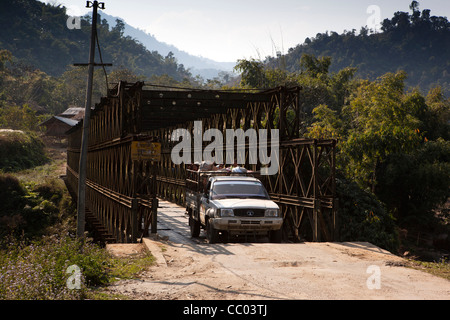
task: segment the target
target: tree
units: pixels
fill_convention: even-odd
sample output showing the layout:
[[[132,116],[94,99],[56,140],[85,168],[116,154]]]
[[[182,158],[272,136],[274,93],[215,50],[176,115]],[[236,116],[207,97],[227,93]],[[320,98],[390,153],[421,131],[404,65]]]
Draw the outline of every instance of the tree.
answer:
[[[363,189],[355,183],[343,177],[336,178],[336,190],[339,201],[338,213],[340,218],[340,236],[342,241],[366,241],[392,252],[396,253],[399,247],[398,234],[396,222],[393,216],[374,194]]]
[[[314,117],[314,121],[311,126],[308,130],[307,137],[318,139],[339,139],[341,134],[342,126],[343,128],[342,121],[336,111],[332,110],[325,105],[320,105],[313,110]]]
[[[312,57],[331,56],[333,64],[329,66],[329,73],[336,73],[349,66],[357,69],[355,76],[362,79],[367,79],[372,81],[386,73],[395,70],[404,70],[409,75],[405,82],[407,86],[418,87],[422,92],[426,92],[437,85],[441,85],[445,95],[450,96],[450,74],[447,53],[450,49],[448,39],[450,35],[450,24],[446,17],[432,16],[430,9],[419,10],[419,2],[413,2],[411,8],[412,12],[397,12],[390,18],[384,19],[382,23],[382,32],[368,35],[366,30],[362,28],[359,34],[349,31],[345,31],[340,34],[334,32],[318,34],[313,38],[288,50],[288,54],[283,56],[287,71],[292,72],[311,72],[314,77],[319,73],[326,73],[317,70],[317,65]],[[270,67],[275,68],[279,65],[281,60],[276,58],[269,58],[265,60]],[[302,63],[300,66],[299,61],[305,53]]]
[[[113,27],[111,31],[114,33],[118,34],[119,37],[122,37],[124,33],[125,29],[125,23],[120,19],[116,19],[116,25]]]
[[[412,2],[409,7],[413,12],[413,13],[418,11],[419,7],[419,2],[417,1],[412,1]]]
[[[445,203],[450,195],[449,189],[450,183],[450,142],[439,138],[437,141],[430,141],[426,142],[416,149],[414,153],[394,153],[389,155],[377,169],[377,173],[378,179],[376,189],[376,193],[382,201],[386,204],[388,209],[392,212],[402,225],[429,225],[433,218],[433,214],[432,210]]]
[[[414,111],[408,108],[409,104],[404,102],[404,80],[406,75],[403,71],[395,74],[389,73],[373,82],[363,82],[358,89],[355,96],[347,107],[343,109],[343,115],[349,126],[346,139],[342,144],[342,155],[345,160],[340,164],[349,177],[355,179],[362,187],[369,187],[373,192],[376,184],[376,168],[390,153],[409,152],[413,150],[421,140],[421,136],[417,129],[420,123],[413,115]]]
[[[314,120],[307,133],[307,137],[318,138],[330,137],[338,138],[337,153],[337,171],[344,176],[346,181],[355,181],[359,187],[379,198],[386,205],[386,209],[404,226],[419,223],[424,225],[433,220],[433,210],[444,203],[449,196],[450,176],[450,146],[447,140],[449,132],[450,100],[444,97],[439,87],[432,89],[425,98],[417,89],[404,93],[405,72],[399,72],[395,74],[388,73],[374,81],[363,80],[355,87],[351,89],[350,102],[339,111],[331,109],[325,105],[320,105],[313,110]],[[351,206],[346,209],[344,215],[353,212]],[[347,188],[349,183],[344,183],[343,187]]]
[[[443,92],[442,87],[436,87],[429,91],[426,97],[426,103],[428,107],[424,116],[424,124],[423,128],[425,137],[429,140],[436,140],[439,138],[443,138],[445,140],[450,140],[450,98],[445,98]]]
[[[6,50],[0,50],[0,86],[3,86],[3,79],[5,76],[6,63],[11,62],[12,62],[12,55],[10,51]],[[2,93],[0,90],[0,101],[1,99]]]
[[[6,50],[0,50],[0,72],[4,71],[5,69],[5,64],[8,62],[12,62],[12,55],[10,51]]]
[[[108,76],[108,81],[111,83],[117,83],[120,81],[126,81],[132,83],[145,80],[145,77],[143,76],[136,75],[132,70],[125,68],[120,68],[113,70]]]
[[[87,68],[72,67],[64,73],[58,80],[57,84],[52,93],[55,103],[51,110],[54,115],[64,111],[66,109],[71,106],[84,107],[86,95],[86,90]],[[99,102],[101,97],[106,95],[106,87],[104,71],[98,68],[94,71],[93,92],[92,102]]]
[[[25,105],[21,106],[13,105],[9,105],[3,106],[0,110],[0,127],[5,128],[16,130],[31,131],[36,131],[39,129],[38,126],[42,118],[38,117],[35,111],[30,108],[26,103]]]
[[[263,62],[254,59],[248,60],[242,59],[238,60],[234,70],[241,73],[241,87],[261,88],[265,87],[267,80],[265,76],[265,68]]]
[[[312,77],[316,78],[322,75],[327,75],[329,71],[329,68],[331,64],[331,57],[327,56],[319,58],[309,54],[303,54],[300,60],[300,66],[302,70]]]

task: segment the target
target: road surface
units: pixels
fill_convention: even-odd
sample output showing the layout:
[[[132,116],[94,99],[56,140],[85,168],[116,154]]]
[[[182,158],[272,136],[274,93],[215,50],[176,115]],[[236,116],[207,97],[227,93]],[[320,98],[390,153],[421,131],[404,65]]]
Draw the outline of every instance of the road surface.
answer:
[[[158,236],[145,239],[145,244],[157,259],[157,264],[141,274],[139,279],[121,281],[109,287],[110,292],[125,294],[134,299],[169,300],[176,299],[191,300],[276,300],[280,299],[335,300],[349,299],[360,300],[394,300],[398,299],[443,300],[450,300],[450,281],[407,267],[407,261],[369,243],[286,243],[276,244],[254,241],[242,243],[208,244],[203,230],[199,239],[190,239],[187,219],[184,215],[184,209],[168,202],[161,201],[158,213]]]

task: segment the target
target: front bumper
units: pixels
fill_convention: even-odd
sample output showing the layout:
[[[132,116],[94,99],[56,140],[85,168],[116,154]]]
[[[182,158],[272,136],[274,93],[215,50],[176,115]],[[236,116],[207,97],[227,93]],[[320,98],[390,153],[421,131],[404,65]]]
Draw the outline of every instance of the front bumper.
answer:
[[[247,233],[250,231],[256,233],[265,233],[269,231],[278,230],[282,227],[283,219],[281,218],[254,218],[232,217],[228,217],[224,218],[218,218],[210,219],[210,223],[212,223],[213,228],[222,231],[229,231],[239,233]]]

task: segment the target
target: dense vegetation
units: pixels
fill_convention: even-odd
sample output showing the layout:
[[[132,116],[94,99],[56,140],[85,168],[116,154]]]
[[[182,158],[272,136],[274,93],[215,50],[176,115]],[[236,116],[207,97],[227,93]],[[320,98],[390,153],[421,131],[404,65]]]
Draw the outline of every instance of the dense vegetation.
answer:
[[[0,2],[0,48],[7,49],[17,58],[18,62],[41,70],[51,76],[61,76],[74,63],[87,62],[90,42],[90,16],[84,17],[81,22],[81,29],[68,29],[66,8],[59,5],[50,5],[34,0],[13,0]],[[97,32],[102,46],[102,55],[105,62],[111,62],[117,69],[126,66],[137,74],[149,77],[154,75],[158,76],[166,74],[176,80],[181,81],[190,75],[183,66],[178,64],[172,55],[164,57],[155,51],[151,52],[142,45],[129,37],[123,37],[124,23],[118,19],[116,26],[109,26],[105,19],[100,19]]]
[[[400,241],[398,232],[400,228],[412,232],[425,232],[450,233],[448,210],[436,220],[435,211],[444,205],[450,194],[450,99],[445,97],[440,86],[433,87],[425,96],[417,89],[407,90],[405,85],[406,73],[402,71],[395,73],[387,73],[373,80],[363,80],[355,77],[357,68],[347,67],[334,73],[330,71],[332,63],[331,57],[320,57],[304,54],[300,60],[301,72],[292,72],[271,66],[256,60],[240,60],[236,69],[241,72],[241,86],[248,88],[273,87],[279,85],[297,85],[302,87],[302,106],[304,111],[302,135],[312,138],[334,138],[338,140],[337,151],[337,187],[341,228],[341,240],[368,241],[395,252],[399,249]],[[449,237],[441,245],[450,250]]]
[[[80,279],[80,289],[76,290],[70,289],[67,283],[70,274],[66,274],[66,270],[73,265],[81,266],[86,271],[89,284],[101,283],[101,278],[106,276],[105,269],[101,266],[101,261],[107,258],[104,252],[94,245],[81,245],[76,241],[66,238],[51,237],[45,238],[38,243],[26,244],[14,240],[8,245],[0,249],[1,256],[0,261],[0,275],[2,280],[0,284],[0,299],[5,300],[74,300],[86,297],[86,279]]]
[[[88,239],[76,239],[75,207],[63,181],[59,178],[57,173],[65,159],[53,159],[43,165],[9,173],[3,173],[5,167],[0,169],[0,300],[64,300],[101,298],[92,288],[104,285],[121,278],[128,278],[141,271],[153,263],[153,258],[150,254],[129,259],[114,258],[105,249]],[[32,153],[26,146],[21,153],[28,159]],[[9,153],[0,153],[1,159],[9,161]],[[27,142],[17,139],[15,147],[20,148],[20,142]],[[80,277],[73,273],[75,269],[81,271]],[[42,145],[41,139],[34,137],[36,143]],[[20,135],[28,135],[21,131]],[[20,134],[13,131],[14,135]]]
[[[287,54],[277,58],[267,58],[267,62],[272,66],[278,66],[292,72],[299,71],[300,67],[299,62],[303,54],[309,54],[319,57],[328,56],[332,58],[333,63],[330,68],[333,73],[349,66],[357,68],[356,77],[372,80],[388,72],[396,73],[401,70],[405,71],[409,76],[405,81],[406,85],[420,88],[425,92],[437,85],[441,86],[445,95],[450,95],[450,62],[447,55],[450,50],[450,23],[446,17],[432,16],[429,9],[420,10],[418,1],[413,1],[410,7],[411,13],[398,11],[391,19],[385,19],[382,23],[381,32],[374,33],[366,27],[362,27],[358,34],[356,29],[339,34],[335,31],[319,33],[314,37],[305,39],[304,43],[290,49]]]
[[[60,113],[71,106],[84,107],[85,103],[87,67],[74,67],[73,63],[87,62],[89,49],[90,29],[90,16],[82,17],[80,30],[67,28],[67,17],[65,7],[45,4],[35,0],[14,0],[0,3],[0,126],[4,128],[38,130],[38,124],[50,116]],[[171,52],[165,58],[157,52],[147,50],[141,43],[123,35],[124,23],[118,19],[115,26],[109,26],[105,19],[100,19],[97,29],[103,62],[112,62],[114,67],[107,67],[107,80],[103,69],[99,68],[95,69],[93,92],[93,103],[97,103],[101,97],[107,95],[107,90],[120,80],[132,82],[141,81],[162,85],[192,87],[217,87],[219,80],[205,80],[199,77],[192,77],[189,71],[179,64]],[[100,62],[98,49],[96,55],[96,62]]]
[[[10,172],[30,168],[39,165],[44,164],[48,159],[45,153],[43,143],[35,134],[22,132],[24,131],[5,129],[0,129],[0,167],[3,172]]]

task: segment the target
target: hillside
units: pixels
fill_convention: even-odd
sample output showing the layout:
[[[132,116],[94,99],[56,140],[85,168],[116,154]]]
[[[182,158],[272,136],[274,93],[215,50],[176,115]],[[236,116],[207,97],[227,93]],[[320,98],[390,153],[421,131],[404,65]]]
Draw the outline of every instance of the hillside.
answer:
[[[364,26],[358,34],[355,29],[338,34],[334,31],[321,33],[312,38],[307,38],[304,43],[290,49],[288,53],[280,58],[267,58],[267,63],[274,67],[285,67],[289,72],[301,71],[300,59],[303,54],[311,54],[318,57],[327,56],[333,58],[330,71],[335,72],[349,66],[357,68],[356,77],[373,80],[388,72],[406,71],[408,76],[406,82],[407,86],[418,87],[424,92],[437,85],[441,86],[446,95],[450,96],[450,23],[446,17],[432,16],[430,10],[426,9],[421,11],[417,5],[412,7],[411,13],[405,12],[396,12],[391,19],[385,19],[382,23],[382,33],[372,33]]]
[[[90,23],[87,17],[82,19],[81,28],[71,30],[66,26],[67,18],[65,7],[49,5],[35,0],[12,0],[0,2],[0,49],[5,49],[11,52],[21,63],[41,70],[51,76],[61,76],[73,63],[82,62],[87,62],[89,49],[90,29]],[[118,23],[114,26],[110,26],[106,20],[102,19],[98,26],[98,31],[104,62],[112,62],[115,68],[127,68],[139,75],[147,77],[167,75],[178,81],[188,78],[192,75],[171,55],[163,56],[156,51],[150,51],[142,44],[124,35],[124,23]]]
[[[205,79],[212,79],[218,76],[218,73],[224,71],[231,72],[236,63],[232,62],[219,62],[206,58],[192,55],[174,46],[157,40],[155,36],[145,32],[130,25],[124,20],[124,35],[135,39],[144,45],[149,51],[156,51],[165,56],[172,52],[177,59],[178,62],[191,72],[194,76],[199,75]],[[103,12],[101,14],[102,19],[106,19],[110,25],[115,25],[116,19],[122,19],[119,17],[114,17]]]

